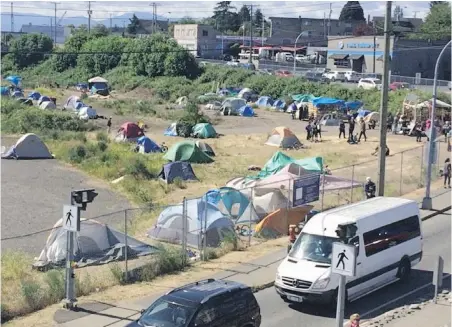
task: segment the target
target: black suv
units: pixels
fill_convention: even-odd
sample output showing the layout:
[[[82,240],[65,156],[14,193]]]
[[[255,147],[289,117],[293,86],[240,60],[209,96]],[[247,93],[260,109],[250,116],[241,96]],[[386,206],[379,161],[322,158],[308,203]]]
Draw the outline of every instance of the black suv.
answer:
[[[211,279],[207,279],[183,286],[172,290],[161,297],[157,300],[146,310],[142,311],[141,317],[136,321],[128,325],[128,327],[219,327],[259,327],[261,323],[261,319],[260,308],[250,287],[246,285],[235,282]]]

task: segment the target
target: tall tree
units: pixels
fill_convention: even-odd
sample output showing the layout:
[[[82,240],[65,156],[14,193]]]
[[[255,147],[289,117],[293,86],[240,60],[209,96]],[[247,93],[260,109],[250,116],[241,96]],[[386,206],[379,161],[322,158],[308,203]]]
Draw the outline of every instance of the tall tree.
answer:
[[[366,20],[364,14],[364,12],[359,2],[360,1],[347,1],[347,2],[342,9],[339,18],[340,21],[364,21]]]
[[[257,9],[254,14],[254,24],[260,28],[264,19],[263,15],[260,9]]]
[[[431,7],[430,11],[426,17],[423,24],[421,26],[421,31],[424,35],[424,37],[434,40],[441,39],[451,39],[451,7],[450,3],[441,1],[439,4],[435,4]]]
[[[182,18],[177,22],[180,24],[197,24],[197,21],[194,19],[190,17],[187,16]]]
[[[139,20],[135,14],[134,13],[131,19],[129,19],[130,22],[127,27],[127,32],[130,34],[136,34],[140,25],[140,21]]]
[[[250,12],[248,6],[244,5],[243,5],[240,10],[238,14],[239,14],[240,21],[243,26],[243,23],[251,21],[250,20]]]
[[[430,1],[430,8],[431,8],[435,5],[443,3],[445,1]]]
[[[216,4],[218,5],[214,9],[214,14],[212,17],[215,21],[215,26],[219,31],[224,32],[229,30],[232,31],[237,31],[240,27],[240,18],[238,13],[234,12],[235,8],[231,5],[231,1],[222,1]]]
[[[103,24],[99,24],[95,26],[94,27],[92,30],[92,35],[95,37],[99,37],[108,36],[110,32],[108,28],[104,25]]]

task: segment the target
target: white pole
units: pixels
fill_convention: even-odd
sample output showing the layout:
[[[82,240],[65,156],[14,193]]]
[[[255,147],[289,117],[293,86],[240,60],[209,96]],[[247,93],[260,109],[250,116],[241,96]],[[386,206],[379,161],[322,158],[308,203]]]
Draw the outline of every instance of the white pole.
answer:
[[[296,51],[297,43],[302,34],[302,31],[297,37],[295,41],[294,48],[294,62],[293,71],[293,75],[295,75],[296,71]]]
[[[343,327],[345,301],[346,283],[346,276],[342,275],[340,275],[340,279],[337,298],[336,319],[336,327]]]
[[[433,88],[432,107],[430,119],[431,123],[431,133],[429,141],[429,150],[427,167],[426,186],[426,192],[422,202],[422,209],[427,210],[432,210],[432,200],[430,195],[431,187],[431,180],[433,157],[433,147],[435,142],[434,137],[435,133],[433,133],[434,125],[437,94],[437,84],[439,64],[446,49],[450,46],[452,41],[449,41],[440,53],[437,59],[435,66],[434,79]]]

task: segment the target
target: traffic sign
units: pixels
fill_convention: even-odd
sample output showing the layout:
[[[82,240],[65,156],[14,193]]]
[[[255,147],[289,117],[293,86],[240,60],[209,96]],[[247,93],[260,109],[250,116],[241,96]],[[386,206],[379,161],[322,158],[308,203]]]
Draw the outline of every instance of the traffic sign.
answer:
[[[68,231],[77,232],[75,231],[80,231],[80,221],[79,210],[77,206],[68,205],[64,205],[63,214],[63,228]]]
[[[345,276],[354,277],[356,273],[356,247],[353,245],[349,245],[337,242],[333,243],[332,260],[332,273],[334,273]]]

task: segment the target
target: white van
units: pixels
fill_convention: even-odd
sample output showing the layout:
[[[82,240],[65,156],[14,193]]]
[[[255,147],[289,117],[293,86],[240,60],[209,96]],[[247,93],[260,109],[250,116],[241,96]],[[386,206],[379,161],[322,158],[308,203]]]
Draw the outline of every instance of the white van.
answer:
[[[348,244],[354,244],[357,248],[357,256],[356,277],[347,277],[347,301],[354,301],[397,280],[405,280],[409,278],[412,267],[420,262],[422,257],[422,238],[420,214],[417,202],[406,199],[387,197],[378,197],[337,208],[317,214],[307,222],[287,256],[278,267],[275,282],[276,292],[287,302],[318,302],[336,304],[339,276],[331,273],[331,266],[332,244],[339,241],[337,230],[343,228],[354,231],[348,239]]]

